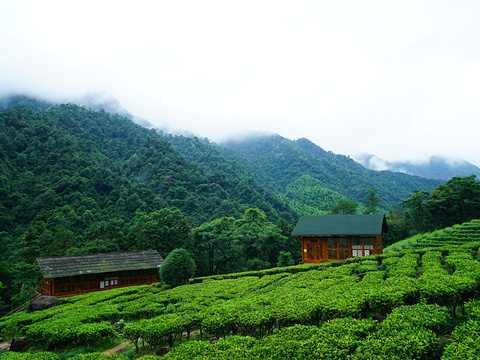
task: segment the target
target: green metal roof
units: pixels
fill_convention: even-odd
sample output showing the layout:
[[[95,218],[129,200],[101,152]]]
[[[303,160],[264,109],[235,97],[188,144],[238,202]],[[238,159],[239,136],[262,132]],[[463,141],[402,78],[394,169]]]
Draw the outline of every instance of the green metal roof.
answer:
[[[301,216],[291,235],[295,236],[332,235],[378,235],[388,231],[388,229],[384,215],[378,214],[370,214],[366,215],[330,215],[308,216]]]
[[[132,270],[142,270],[160,268],[163,260],[156,250],[148,251],[120,253],[110,253],[90,255],[72,256],[38,257],[36,261],[45,278],[55,278],[81,275],[107,273]]]

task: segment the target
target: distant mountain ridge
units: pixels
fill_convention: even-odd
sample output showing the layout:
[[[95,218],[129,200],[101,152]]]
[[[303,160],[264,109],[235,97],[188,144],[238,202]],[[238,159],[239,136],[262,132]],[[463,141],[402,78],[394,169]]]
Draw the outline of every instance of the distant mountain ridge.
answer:
[[[464,160],[458,159],[450,159],[436,155],[424,161],[396,161],[390,162],[371,154],[358,154],[353,157],[355,161],[369,169],[380,171],[386,170],[395,172],[399,172],[431,179],[448,180],[457,176],[463,177],[473,175],[480,177],[480,168]]]
[[[442,181],[388,171],[382,172],[373,171],[364,167],[347,156],[335,154],[323,149],[307,139],[290,140],[278,135],[262,136],[222,143],[220,146],[224,148],[224,155],[229,159],[240,164],[257,178],[259,182],[287,201],[299,214],[326,213],[339,199],[344,198],[362,204],[369,189],[375,189],[382,200],[381,208],[386,211],[390,210],[401,201],[411,196],[413,190],[433,190]]]

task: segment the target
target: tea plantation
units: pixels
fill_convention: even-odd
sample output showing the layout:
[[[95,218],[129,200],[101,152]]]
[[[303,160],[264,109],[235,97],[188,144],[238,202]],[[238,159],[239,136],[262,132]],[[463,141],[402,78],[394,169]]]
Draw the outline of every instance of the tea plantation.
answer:
[[[162,284],[116,289],[63,299],[59,306],[43,311],[16,314],[0,319],[0,329],[3,337],[26,336],[33,344],[26,353],[2,353],[8,359],[65,359],[76,348],[84,349],[83,354],[74,354],[70,359],[120,359],[130,357],[153,358],[156,350],[166,347],[164,359],[458,359],[478,359],[480,355],[480,302],[479,221],[472,221],[411,241],[417,245],[403,251],[388,251],[384,254],[315,265],[303,265],[253,272],[192,279],[191,284],[172,288]],[[94,351],[104,343],[116,343],[129,341],[131,349],[126,355],[103,355]]]

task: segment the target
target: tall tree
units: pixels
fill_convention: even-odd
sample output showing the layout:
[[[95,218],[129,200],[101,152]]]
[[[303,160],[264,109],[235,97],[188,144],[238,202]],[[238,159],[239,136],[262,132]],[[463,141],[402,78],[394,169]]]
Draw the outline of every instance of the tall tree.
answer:
[[[404,221],[407,228],[414,229],[414,233],[422,233],[431,230],[431,215],[426,205],[430,195],[429,191],[422,191],[414,190],[412,194],[408,199],[404,200],[401,204],[404,209],[406,209]],[[411,232],[412,236],[414,234]]]
[[[334,214],[348,215],[349,214],[356,214],[358,206],[357,202],[353,202],[343,198],[343,199],[338,200],[335,205],[331,208],[331,213]]]
[[[180,210],[164,208],[150,213],[145,213],[138,210],[135,215],[135,225],[137,233],[137,248],[143,250],[156,249],[163,257],[176,248],[183,248],[191,250],[192,248],[189,223]]]
[[[231,237],[234,227],[235,218],[230,217],[223,217],[201,225],[191,231],[194,243],[195,259],[197,266],[197,272],[199,276],[208,275],[212,275],[219,272],[224,272],[224,269],[219,265],[223,263],[233,263],[233,259],[230,259]]]
[[[380,197],[378,195],[378,190],[375,188],[371,188],[367,190],[367,194],[364,199],[365,209],[364,213],[367,214],[374,214],[378,213],[379,209],[378,206],[382,201]]]

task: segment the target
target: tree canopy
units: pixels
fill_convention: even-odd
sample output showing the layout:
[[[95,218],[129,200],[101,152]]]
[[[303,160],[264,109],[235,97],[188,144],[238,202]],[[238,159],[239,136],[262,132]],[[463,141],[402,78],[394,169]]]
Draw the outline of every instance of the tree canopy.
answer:
[[[367,190],[367,194],[364,199],[365,209],[365,214],[373,214],[378,213],[379,209],[379,205],[382,201],[382,200],[378,195],[378,190],[374,188],[371,188]]]
[[[357,212],[358,204],[354,202],[350,201],[346,199],[339,199],[331,209],[331,213],[334,214],[339,214],[343,215],[356,214]]]
[[[196,266],[194,261],[192,257],[187,250],[181,248],[172,250],[165,259],[159,271],[159,275],[161,280],[168,284],[172,286],[177,286],[186,284],[190,278],[194,275]]]
[[[431,192],[427,191],[413,191],[412,195],[400,203],[401,207],[394,212],[390,213],[388,218],[390,231],[393,230],[393,234],[388,237],[395,237],[391,240],[399,240],[415,234],[428,232],[480,218],[480,184],[475,175],[464,177],[455,177],[443,184],[439,186]]]

